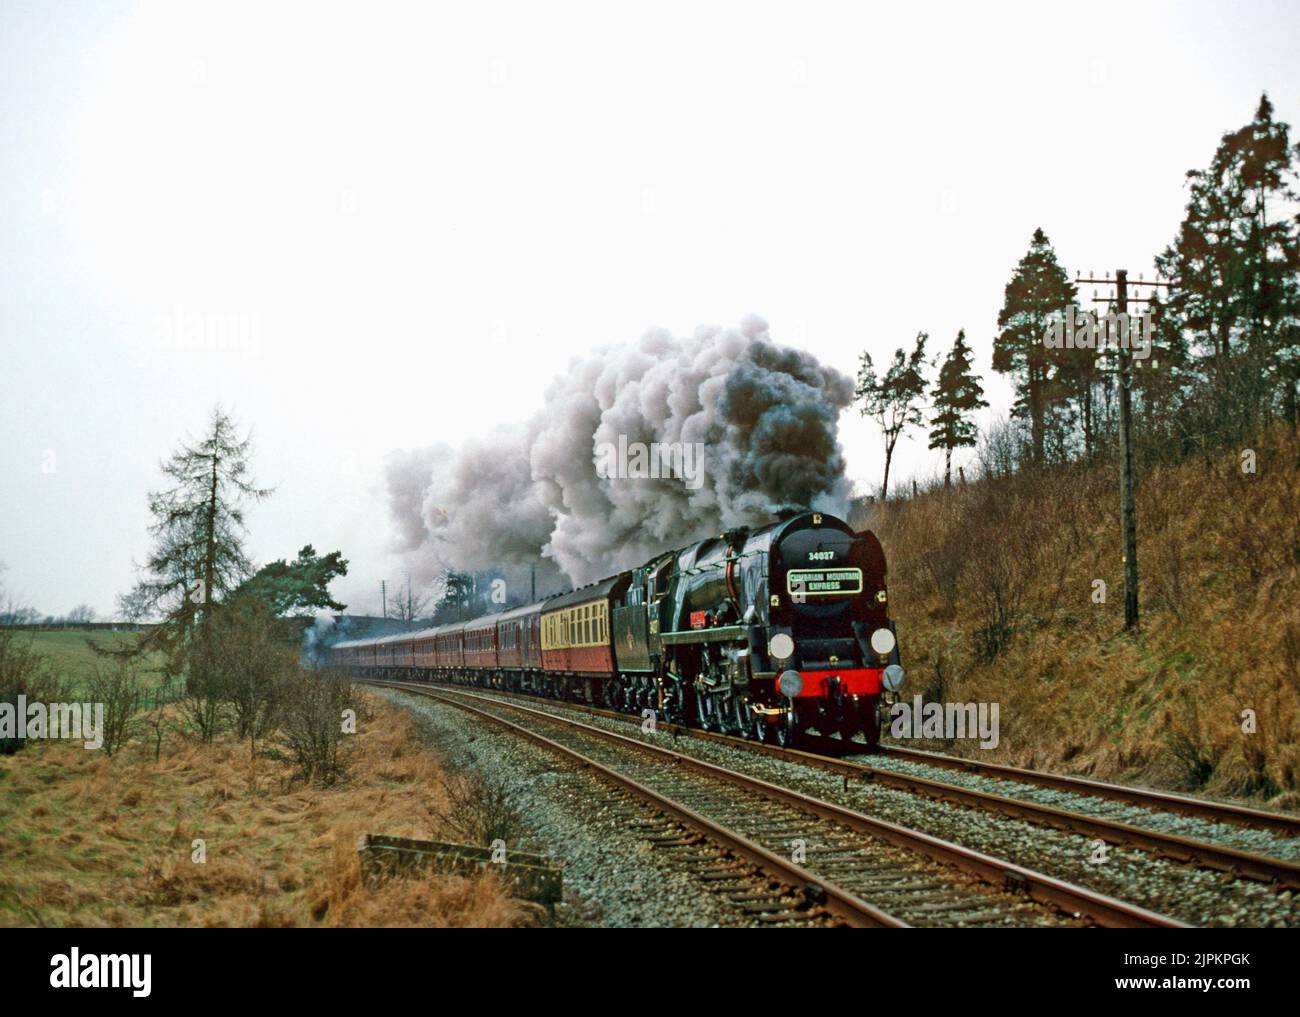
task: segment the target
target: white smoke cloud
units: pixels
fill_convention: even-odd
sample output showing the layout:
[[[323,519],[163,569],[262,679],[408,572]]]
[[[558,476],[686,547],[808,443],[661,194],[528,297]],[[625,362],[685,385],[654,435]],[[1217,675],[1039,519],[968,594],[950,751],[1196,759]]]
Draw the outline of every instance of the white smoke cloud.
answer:
[[[816,507],[843,513],[849,493],[837,433],[837,416],[853,399],[852,379],[808,354],[774,343],[763,320],[749,316],[736,328],[703,327],[685,339],[654,329],[632,345],[605,348],[577,361],[545,391],[543,410],[527,424],[476,440],[456,451],[444,446],[392,454],[386,464],[390,508],[400,548],[412,554],[412,570],[424,575],[441,566],[473,570],[547,562],[545,579],[557,569],[576,586],[645,560],[658,552],[734,526],[764,524],[781,507]],[[596,449],[605,442],[617,445],[621,435],[629,442],[703,444],[703,482],[695,490],[677,478],[606,478],[596,472]]]

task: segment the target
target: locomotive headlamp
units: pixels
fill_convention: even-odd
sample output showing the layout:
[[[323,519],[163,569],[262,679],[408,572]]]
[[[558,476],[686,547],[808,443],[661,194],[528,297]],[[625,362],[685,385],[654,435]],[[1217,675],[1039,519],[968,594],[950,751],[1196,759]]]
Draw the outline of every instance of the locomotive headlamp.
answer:
[[[772,657],[783,660],[791,657],[794,651],[794,641],[787,633],[777,633],[770,638],[768,646],[769,652]]]
[[[870,638],[871,647],[878,656],[885,657],[894,649],[896,642],[894,634],[890,629],[882,627],[874,631]]]
[[[786,670],[778,677],[778,688],[781,694],[789,698],[795,698],[803,691],[803,681],[799,672],[794,670]]]
[[[883,670],[882,683],[885,689],[891,692],[897,692],[903,685],[905,678],[905,673],[903,668],[899,665],[895,664],[891,664]]]

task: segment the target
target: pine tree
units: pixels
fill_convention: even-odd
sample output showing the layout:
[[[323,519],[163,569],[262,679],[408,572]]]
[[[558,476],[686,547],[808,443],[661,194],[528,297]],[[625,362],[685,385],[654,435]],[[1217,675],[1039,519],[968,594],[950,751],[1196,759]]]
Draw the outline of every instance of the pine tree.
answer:
[[[865,351],[862,355],[855,396],[862,401],[862,414],[876,420],[881,427],[885,446],[884,480],[882,486],[882,501],[887,500],[890,468],[895,447],[903,431],[910,426],[919,426],[922,422],[921,405],[925,392],[925,380],[923,374],[925,363],[924,349],[929,334],[920,331],[917,336],[914,349],[910,355],[902,348],[897,349],[890,367],[881,378],[876,375],[871,357]]]
[[[988,406],[978,379],[971,370],[971,351],[966,342],[964,330],[960,330],[952,348],[942,365],[932,396],[932,410],[929,448],[945,450],[945,487],[951,486],[951,464],[953,451],[957,448],[975,446],[977,429],[969,417],[976,409]]]
[[[295,561],[278,560],[265,565],[239,587],[235,593],[259,598],[267,603],[275,617],[310,617],[320,610],[344,611],[347,606],[334,600],[328,591],[329,583],[335,578],[347,575],[348,563],[337,550],[321,557],[310,544],[301,549]]]
[[[1280,392],[1284,415],[1294,424],[1296,420],[1296,387],[1300,374],[1300,217],[1294,215],[1296,171],[1287,123],[1274,120],[1272,102],[1263,94],[1252,123],[1224,135],[1208,169],[1188,172],[1189,199],[1176,241],[1156,259],[1161,272],[1175,282],[1166,307],[1170,317],[1209,362],[1216,384],[1232,386],[1221,392],[1216,402],[1239,418],[1235,426],[1249,426],[1258,410],[1269,412],[1272,392]]]
[[[1044,340],[1048,325],[1076,302],[1077,289],[1059,264],[1049,240],[1041,228],[1035,230],[1029,250],[1019,263],[1005,289],[1004,304],[998,319],[999,333],[994,341],[993,368],[1000,373],[1015,374],[1018,398],[1015,412],[1030,419],[1033,456],[1037,463],[1044,459],[1046,409],[1057,363],[1056,351],[1047,349]]]

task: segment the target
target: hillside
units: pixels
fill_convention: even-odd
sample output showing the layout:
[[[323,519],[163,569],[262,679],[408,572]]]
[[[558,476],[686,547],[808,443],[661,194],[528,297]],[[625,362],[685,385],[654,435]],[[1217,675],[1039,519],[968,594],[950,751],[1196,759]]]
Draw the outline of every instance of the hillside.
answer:
[[[1006,762],[1224,795],[1251,796],[1293,808],[1300,805],[1300,475],[1300,443],[1291,431],[1256,446],[1257,472],[1243,472],[1240,449],[1141,470],[1137,497],[1142,630],[1135,636],[1123,634],[1123,573],[1116,469],[1112,463],[1070,464],[925,491],[913,499],[866,507],[853,521],[876,530],[889,556],[891,602],[910,679],[904,693],[938,701],[1000,703],[1001,742],[991,756]],[[961,755],[982,752],[975,741],[942,746]],[[1094,603],[1098,579],[1105,581],[1105,603]],[[1256,730],[1246,731],[1245,710],[1254,711]]]

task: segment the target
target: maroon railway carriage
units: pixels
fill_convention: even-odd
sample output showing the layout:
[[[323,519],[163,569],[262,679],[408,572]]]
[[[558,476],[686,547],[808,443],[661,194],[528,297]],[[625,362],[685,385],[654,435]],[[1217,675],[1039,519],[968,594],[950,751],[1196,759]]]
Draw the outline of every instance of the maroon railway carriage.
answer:
[[[431,628],[418,631],[411,634],[410,638],[413,644],[413,656],[416,669],[431,669],[436,666],[434,634],[435,630]]]
[[[436,668],[441,669],[462,668],[464,664],[464,623],[438,627],[434,635]]]
[[[542,602],[504,612],[496,616],[498,657],[500,667],[504,669],[532,671],[538,671],[542,669],[541,629]]]
[[[375,641],[375,666],[387,672],[394,673],[399,669],[406,669],[413,665],[409,651],[404,653],[400,636],[388,636]]]
[[[468,622],[463,626],[464,663],[467,668],[479,670],[493,671],[498,667],[497,644],[497,623],[498,615],[489,615]]]

